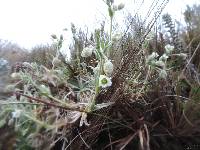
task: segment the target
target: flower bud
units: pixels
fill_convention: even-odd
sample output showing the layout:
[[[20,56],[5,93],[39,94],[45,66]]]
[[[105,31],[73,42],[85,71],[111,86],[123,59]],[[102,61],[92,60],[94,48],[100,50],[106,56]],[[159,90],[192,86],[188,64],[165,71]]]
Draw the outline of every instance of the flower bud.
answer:
[[[40,85],[39,89],[41,94],[46,95],[50,95],[50,93],[51,93],[49,88],[42,84],[43,85]]]
[[[60,34],[60,40],[62,41],[64,39],[62,34],[61,36]]]
[[[172,46],[168,44],[168,45],[165,46],[165,48],[166,54],[170,54],[174,49],[174,46]]]
[[[116,11],[118,10],[118,6],[117,5],[113,5],[113,10]]]
[[[84,57],[90,57],[91,56],[94,49],[94,47],[92,46],[91,46],[84,48],[82,51],[81,56]]]
[[[107,2],[106,0],[107,4],[113,4],[114,2],[114,0],[107,0]]]
[[[54,39],[57,39],[57,36],[54,34],[50,36]]]
[[[113,65],[110,60],[107,60],[104,64],[103,69],[105,74],[109,76],[112,74],[113,70]]]
[[[122,10],[124,7],[125,6],[124,3],[120,3],[118,6],[118,10]]]

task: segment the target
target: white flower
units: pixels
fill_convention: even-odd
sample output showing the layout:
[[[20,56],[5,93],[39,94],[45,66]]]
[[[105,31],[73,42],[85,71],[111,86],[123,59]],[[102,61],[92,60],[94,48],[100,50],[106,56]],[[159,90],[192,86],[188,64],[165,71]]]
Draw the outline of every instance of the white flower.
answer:
[[[165,46],[165,50],[167,54],[169,54],[174,50],[174,46],[172,46],[168,44]]]
[[[90,57],[91,56],[94,49],[94,47],[92,46],[91,46],[84,48],[82,51],[81,56],[84,57]]]
[[[165,79],[166,79],[167,75],[167,74],[166,70],[162,69],[161,71],[160,69],[159,77]]]
[[[21,114],[22,110],[17,109],[13,112],[12,113],[12,118],[19,118]]]
[[[107,60],[104,64],[103,69],[105,74],[109,76],[112,74],[113,70],[113,65],[110,60]]]
[[[158,59],[161,61],[166,61],[169,57],[165,54],[164,54]]]
[[[120,3],[118,6],[118,10],[122,10],[125,6],[125,4],[124,3]]]
[[[110,78],[104,75],[100,75],[99,80],[99,87],[105,88],[111,86],[112,84],[112,82]]]

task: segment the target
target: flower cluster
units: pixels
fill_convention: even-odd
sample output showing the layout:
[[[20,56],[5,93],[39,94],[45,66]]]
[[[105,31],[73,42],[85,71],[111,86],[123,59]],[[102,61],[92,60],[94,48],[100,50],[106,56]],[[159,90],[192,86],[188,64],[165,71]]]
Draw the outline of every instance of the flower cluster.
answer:
[[[158,59],[159,56],[158,53],[154,52],[152,54],[148,56],[147,61],[146,59],[147,64],[155,68],[156,68],[159,73],[159,75],[160,77],[165,79],[167,76],[166,66],[166,62],[168,58],[169,57],[165,54],[164,54]]]
[[[165,79],[166,79],[167,75],[167,71],[166,64],[168,57],[169,59],[169,54],[171,54],[174,49],[174,47],[170,45],[166,45],[165,48],[165,52],[162,56],[158,57],[160,56],[155,52],[152,53],[147,59],[148,64],[155,67],[159,73],[159,77]],[[156,58],[160,57],[159,58],[159,59]]]
[[[110,76],[112,75],[114,67],[110,59],[109,61],[108,59],[104,53],[103,50],[97,51],[99,50],[97,50],[92,46],[88,46],[90,47],[85,47],[82,52],[81,55],[83,57],[90,57],[92,54],[93,53],[97,55],[98,53],[102,53],[99,55],[103,56],[101,61],[99,61],[99,64],[95,67],[94,68],[92,67],[93,68],[93,72],[95,76],[99,81],[98,86],[104,88],[108,87],[112,85],[112,82]],[[103,62],[105,63],[102,63]],[[102,68],[104,69],[101,69]]]
[[[167,75],[167,61],[170,56],[178,56],[182,58],[182,59],[186,59],[187,55],[183,53],[177,54],[172,54],[172,53],[174,50],[174,46],[167,44],[165,47],[165,53],[163,55],[159,57],[158,53],[154,52],[150,55],[147,57],[146,62],[146,63],[154,68],[156,68],[156,69],[159,73],[159,77],[165,79],[166,79]]]

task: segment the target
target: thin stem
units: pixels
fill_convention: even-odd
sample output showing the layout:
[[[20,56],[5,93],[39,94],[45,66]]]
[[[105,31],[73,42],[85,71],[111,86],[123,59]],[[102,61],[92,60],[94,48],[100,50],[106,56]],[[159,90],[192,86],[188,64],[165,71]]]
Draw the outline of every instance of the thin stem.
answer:
[[[76,106],[62,106],[54,103],[48,102],[44,100],[37,98],[32,97],[21,93],[15,93],[25,97],[40,103],[46,104],[48,106],[59,108],[65,110],[69,110],[83,112],[87,112],[84,110],[80,109]]]
[[[112,31],[113,21],[113,17],[110,17],[110,33],[109,38],[111,42],[112,39]]]
[[[22,104],[25,105],[23,104],[30,105],[43,105],[45,104],[37,103],[23,102],[0,102],[1,105],[9,105],[13,104],[13,105],[17,104],[18,105]]]
[[[110,32],[109,39],[112,44],[112,31],[113,21],[113,17],[110,17]],[[110,53],[111,49],[109,48],[107,56],[108,58],[110,55]]]

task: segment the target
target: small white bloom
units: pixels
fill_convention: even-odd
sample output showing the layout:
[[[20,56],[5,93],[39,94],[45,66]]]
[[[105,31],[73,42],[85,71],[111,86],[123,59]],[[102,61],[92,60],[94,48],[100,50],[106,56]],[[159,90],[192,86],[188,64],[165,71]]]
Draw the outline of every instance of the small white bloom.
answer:
[[[161,61],[166,61],[169,57],[165,54],[164,54],[158,59]]]
[[[167,74],[166,70],[162,69],[161,71],[160,69],[159,77],[165,79],[166,79],[167,75]]]
[[[122,10],[125,6],[125,4],[124,3],[120,3],[118,6],[118,10]]]
[[[165,50],[167,54],[169,54],[174,50],[174,46],[172,46],[168,44],[165,46]]]
[[[112,84],[112,82],[110,78],[104,75],[100,75],[99,80],[99,87],[105,88],[111,86]]]
[[[22,110],[17,109],[13,112],[12,113],[12,118],[19,118],[21,114]]]
[[[113,70],[113,65],[110,60],[107,60],[104,64],[103,69],[105,74],[109,76],[112,74]]]
[[[84,57],[90,57],[91,56],[94,49],[94,47],[92,46],[91,46],[84,48],[82,51],[81,56]]]

